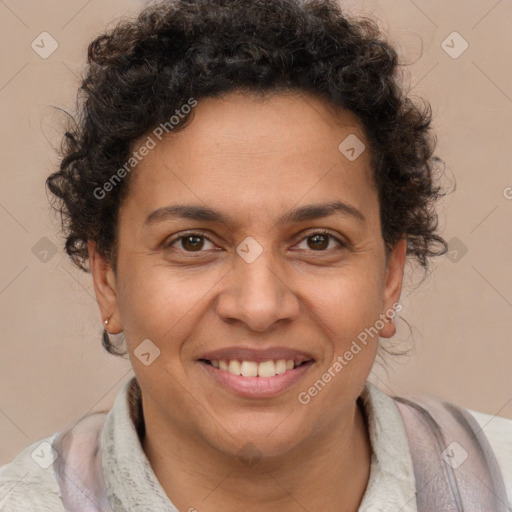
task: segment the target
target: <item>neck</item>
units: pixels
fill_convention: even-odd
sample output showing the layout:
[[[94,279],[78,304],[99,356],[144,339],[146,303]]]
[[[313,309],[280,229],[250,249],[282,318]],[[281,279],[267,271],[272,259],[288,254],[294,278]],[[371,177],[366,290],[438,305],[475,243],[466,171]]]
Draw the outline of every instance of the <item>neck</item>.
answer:
[[[172,430],[162,433],[150,427],[159,423],[147,420],[148,427],[143,443],[143,448],[162,487],[178,510],[209,512],[221,510],[228,512],[239,511],[242,503],[244,511],[251,512],[265,510],[269,512],[284,512],[300,510],[337,510],[341,512],[357,512],[367,485],[370,471],[371,448],[364,414],[357,402],[342,420],[307,444],[302,445],[280,457],[242,462],[238,458],[220,453],[205,443],[201,447],[198,442]]]

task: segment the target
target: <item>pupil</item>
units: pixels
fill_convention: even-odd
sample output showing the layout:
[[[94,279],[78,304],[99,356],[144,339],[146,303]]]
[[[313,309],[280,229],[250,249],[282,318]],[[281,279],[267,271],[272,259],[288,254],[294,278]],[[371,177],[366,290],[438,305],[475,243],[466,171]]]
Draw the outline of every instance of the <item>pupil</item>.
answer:
[[[326,235],[318,234],[310,237],[309,236],[309,241],[313,241],[313,246],[310,242],[310,248],[317,249],[325,249],[328,245],[328,238]]]
[[[187,249],[196,250],[199,246],[199,249],[202,248],[202,244],[203,240],[202,237],[192,235],[183,239],[182,244],[185,249]],[[192,240],[196,241],[191,244],[188,243]]]

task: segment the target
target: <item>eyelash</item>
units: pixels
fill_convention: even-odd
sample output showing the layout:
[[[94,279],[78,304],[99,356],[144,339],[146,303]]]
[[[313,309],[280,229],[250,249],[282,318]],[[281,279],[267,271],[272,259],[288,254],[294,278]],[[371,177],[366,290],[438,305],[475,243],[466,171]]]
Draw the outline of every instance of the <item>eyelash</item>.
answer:
[[[306,234],[299,242],[299,243],[303,241],[308,238],[312,237],[316,235],[324,235],[328,236],[330,240],[333,240],[337,242],[341,248],[348,248],[349,244],[340,239],[332,234],[326,230],[319,229],[312,232]],[[170,240],[164,244],[164,249],[172,248],[172,245],[176,242],[192,236],[195,236],[203,238],[213,243],[214,243],[205,233],[198,231],[191,231],[183,234]],[[189,254],[206,252],[202,250],[196,251],[187,251],[180,248],[179,250]],[[329,252],[333,249],[323,250],[316,251],[310,250],[313,252]]]

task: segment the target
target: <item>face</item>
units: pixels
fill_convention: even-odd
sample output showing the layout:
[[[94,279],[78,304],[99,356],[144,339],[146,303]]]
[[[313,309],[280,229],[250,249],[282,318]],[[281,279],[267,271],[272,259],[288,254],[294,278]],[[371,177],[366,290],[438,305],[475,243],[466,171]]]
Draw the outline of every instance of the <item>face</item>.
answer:
[[[381,232],[378,197],[371,175],[369,145],[359,120],[348,111],[335,112],[321,100],[302,94],[281,94],[259,98],[233,92],[221,98],[200,100],[190,125],[160,141],[135,168],[127,196],[120,209],[116,275],[90,244],[91,261],[100,308],[110,316],[109,332],[124,332],[134,371],[143,392],[144,416],[163,434],[168,431],[226,454],[236,454],[243,446],[254,445],[262,454],[277,455],[298,447],[306,447],[350,416],[373,364],[380,336],[393,336],[394,324],[382,318],[399,301],[405,255],[405,241],[398,243],[387,260]],[[343,150],[338,147],[350,135],[353,143]],[[355,160],[362,143],[366,148]]]

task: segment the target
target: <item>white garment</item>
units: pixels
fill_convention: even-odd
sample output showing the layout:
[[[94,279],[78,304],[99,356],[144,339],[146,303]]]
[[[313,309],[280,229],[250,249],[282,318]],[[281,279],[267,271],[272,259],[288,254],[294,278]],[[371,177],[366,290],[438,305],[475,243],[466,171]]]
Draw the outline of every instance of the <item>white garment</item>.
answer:
[[[107,416],[101,436],[103,473],[112,509],[116,512],[178,512],[165,493],[157,479],[141,446],[136,426],[140,424],[140,397],[136,381],[133,377],[120,391],[111,410]],[[368,420],[370,439],[373,451],[369,481],[358,512],[416,512],[414,473],[403,422],[394,400],[369,382],[362,393],[363,404]],[[52,443],[57,433],[47,438],[34,442],[23,450],[11,463],[0,467],[0,512],[64,512],[52,466],[45,469],[36,463],[37,455],[48,448],[42,442]],[[512,420],[470,411],[484,431],[495,454],[502,473],[509,501],[508,506],[512,512]]]

